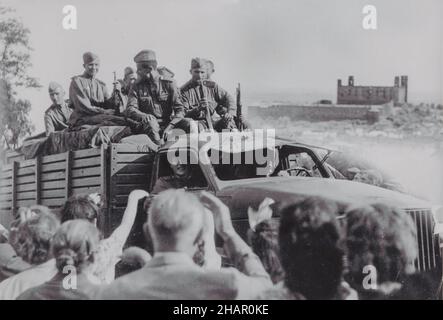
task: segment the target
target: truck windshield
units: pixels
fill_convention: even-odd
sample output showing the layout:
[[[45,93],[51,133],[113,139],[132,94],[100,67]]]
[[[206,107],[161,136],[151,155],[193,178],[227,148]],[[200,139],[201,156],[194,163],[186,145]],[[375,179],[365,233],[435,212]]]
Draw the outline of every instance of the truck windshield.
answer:
[[[304,148],[298,148],[294,146],[278,146],[273,149],[259,149],[245,152],[233,153],[221,152],[217,150],[209,150],[208,155],[211,160],[211,163],[217,176],[221,180],[234,180],[264,177],[287,176],[321,177],[322,175],[317,165],[320,161],[315,161],[314,155]]]

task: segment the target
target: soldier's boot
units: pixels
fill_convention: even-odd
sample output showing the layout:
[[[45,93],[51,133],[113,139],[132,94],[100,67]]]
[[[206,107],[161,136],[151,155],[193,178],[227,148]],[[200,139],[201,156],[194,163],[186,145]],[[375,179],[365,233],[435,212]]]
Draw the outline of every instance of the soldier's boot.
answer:
[[[209,126],[206,120],[198,120],[198,132],[210,131],[209,130]],[[215,124],[213,124],[214,130],[215,128]]]

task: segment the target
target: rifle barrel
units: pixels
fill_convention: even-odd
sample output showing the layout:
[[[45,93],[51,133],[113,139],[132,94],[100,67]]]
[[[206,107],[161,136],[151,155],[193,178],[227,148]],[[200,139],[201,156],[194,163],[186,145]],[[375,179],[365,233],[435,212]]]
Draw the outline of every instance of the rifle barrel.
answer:
[[[236,89],[236,98],[237,116],[237,127],[239,131],[243,131],[244,130],[244,126],[243,123],[240,118],[241,118],[242,114],[241,94],[241,87],[239,82],[238,85]]]
[[[201,80],[199,88],[200,90],[201,98],[206,101],[206,111],[205,109],[206,117],[205,115],[206,120],[208,123],[208,128],[211,130],[213,130],[213,126],[210,112],[209,107],[207,104],[205,92],[203,86],[204,86],[204,82],[202,81]]]

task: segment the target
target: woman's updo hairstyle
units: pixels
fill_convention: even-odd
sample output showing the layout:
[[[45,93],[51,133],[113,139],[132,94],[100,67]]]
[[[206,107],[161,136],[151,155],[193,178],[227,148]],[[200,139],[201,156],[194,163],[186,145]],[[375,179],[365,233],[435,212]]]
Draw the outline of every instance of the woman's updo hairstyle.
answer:
[[[79,274],[87,267],[94,262],[95,256],[100,239],[100,232],[93,224],[85,220],[78,219],[64,222],[54,236],[52,243],[52,251],[56,261],[56,265],[59,272],[62,272],[66,266],[74,266]]]

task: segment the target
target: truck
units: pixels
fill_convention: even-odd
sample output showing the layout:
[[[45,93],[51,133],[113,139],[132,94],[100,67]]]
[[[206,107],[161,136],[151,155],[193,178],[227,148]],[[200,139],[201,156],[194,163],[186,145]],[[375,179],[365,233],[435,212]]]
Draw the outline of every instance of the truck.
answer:
[[[339,219],[345,219],[346,208],[350,205],[380,202],[400,209],[414,220],[417,232],[417,246],[419,254],[415,263],[418,270],[431,273],[440,281],[442,267],[441,240],[436,231],[440,225],[431,204],[414,196],[346,179],[320,156],[318,151],[325,149],[288,139],[272,137],[271,142],[240,132],[229,134],[214,133],[208,137],[186,135],[167,142],[155,152],[143,145],[117,144],[102,145],[101,148],[72,151],[23,161],[18,154],[10,154],[0,173],[0,222],[7,227],[19,207],[41,204],[57,211],[71,195],[99,193],[103,200],[103,209],[97,225],[105,236],[109,235],[120,223],[131,189],[142,189],[151,192],[159,178],[173,175],[170,165],[172,158],[186,159],[194,177],[184,189],[188,192],[197,193],[203,190],[213,193],[230,208],[233,225],[240,235],[245,238],[249,227],[247,211],[250,207],[256,209],[265,198],[271,198],[279,206],[310,196],[320,196],[331,199],[337,203],[340,209]],[[142,225],[146,220],[146,210],[139,210],[128,244],[136,244],[142,242]],[[273,210],[273,218],[278,219],[278,210]]]

